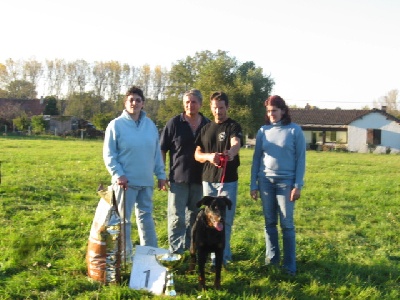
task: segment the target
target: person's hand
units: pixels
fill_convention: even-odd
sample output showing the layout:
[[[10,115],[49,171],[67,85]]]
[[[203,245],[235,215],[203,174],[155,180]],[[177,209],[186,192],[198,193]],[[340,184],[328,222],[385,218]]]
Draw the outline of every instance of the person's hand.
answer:
[[[297,188],[293,188],[291,192],[290,201],[295,201],[299,199],[300,198],[301,190]]]
[[[167,180],[163,179],[158,179],[158,189],[160,190],[167,191],[168,189],[168,185]]]
[[[216,167],[220,166],[221,162],[220,157],[222,153],[210,153],[210,156],[209,161],[215,165]]]
[[[257,200],[258,198],[258,190],[252,190],[251,192],[250,190],[250,194],[252,199]]]
[[[167,176],[165,183],[165,185],[167,188],[168,190],[170,187],[170,182],[168,177]]]
[[[128,181],[126,177],[124,176],[126,175],[122,175],[122,176],[118,178],[116,184],[117,182],[117,186],[118,185],[125,190],[129,189],[128,188]]]

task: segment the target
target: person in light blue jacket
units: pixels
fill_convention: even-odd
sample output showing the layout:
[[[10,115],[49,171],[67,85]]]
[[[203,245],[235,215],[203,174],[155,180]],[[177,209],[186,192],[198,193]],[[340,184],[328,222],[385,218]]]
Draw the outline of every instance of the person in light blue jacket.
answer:
[[[141,245],[157,247],[158,243],[153,216],[153,203],[152,199],[154,186],[154,174],[158,180],[158,189],[167,190],[165,169],[160,148],[158,131],[153,121],[147,117],[143,109],[145,98],[141,89],[134,86],[127,91],[124,104],[125,108],[120,116],[111,121],[106,128],[103,150],[103,159],[106,167],[112,177],[111,182],[115,189],[121,218],[125,218],[125,238],[125,258],[130,258],[133,247],[131,237],[131,216],[134,207],[135,209],[136,221]]]
[[[258,199],[260,193],[265,222],[266,256],[266,264],[280,265],[280,251],[278,239],[278,215],[283,238],[283,263],[282,267],[289,275],[295,275],[297,270],[296,263],[296,255],[294,213],[295,201],[300,198],[302,188],[304,183],[306,147],[305,138],[301,127],[291,121],[288,107],[285,102],[280,96],[270,96],[265,102],[266,112],[266,124],[259,129],[256,136],[256,141],[251,170],[250,194],[254,200]]]

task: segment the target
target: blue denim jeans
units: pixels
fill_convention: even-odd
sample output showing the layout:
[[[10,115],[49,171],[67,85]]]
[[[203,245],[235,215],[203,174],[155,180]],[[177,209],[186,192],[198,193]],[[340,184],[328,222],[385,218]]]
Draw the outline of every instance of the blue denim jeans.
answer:
[[[171,182],[168,194],[168,230],[169,248],[170,252],[183,254],[182,253],[190,247],[191,231],[192,225],[194,224],[198,210],[196,203],[201,199],[203,194],[202,189],[202,185],[200,184],[177,183]]]
[[[140,241],[140,245],[158,247],[158,243],[153,216],[153,202],[152,198],[153,194],[153,187],[144,187],[130,186],[125,192],[125,198],[123,195],[123,190],[119,187],[115,188],[116,193],[116,197],[118,204],[118,208],[121,219],[125,218],[125,249],[127,256],[125,257],[131,257],[133,248],[131,236],[131,216],[134,207],[135,209],[136,222],[138,229],[138,233]]]
[[[279,218],[283,239],[283,268],[291,272],[296,272],[296,245],[295,240],[294,211],[295,201],[290,201],[290,194],[294,184],[293,180],[289,180],[265,178],[258,178],[260,194],[265,221],[266,258],[266,264],[270,263],[276,265],[280,264],[280,250],[278,238],[278,231],[277,226]]]
[[[232,182],[224,183],[221,191],[219,194],[219,188],[221,187],[221,183],[212,183],[203,181],[203,193],[205,197],[206,195],[213,196],[225,196],[231,200],[232,204],[231,210],[226,209],[225,226],[225,233],[226,245],[225,243],[223,262],[225,266],[229,261],[232,261],[232,254],[230,244],[232,228],[236,209],[237,197],[238,181]]]

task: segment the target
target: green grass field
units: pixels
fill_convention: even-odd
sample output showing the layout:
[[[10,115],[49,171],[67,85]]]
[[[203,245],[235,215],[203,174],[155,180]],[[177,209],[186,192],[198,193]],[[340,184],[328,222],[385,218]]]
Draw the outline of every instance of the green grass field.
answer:
[[[400,299],[400,171],[400,155],[383,155],[325,152],[307,152],[306,185],[296,206],[297,249],[298,271],[297,277],[290,277],[276,269],[264,266],[264,243],[263,220],[260,203],[249,199],[250,170],[252,155],[252,149],[242,149],[237,213],[233,231],[232,242],[234,261],[231,267],[222,273],[222,290],[216,291],[212,289],[202,292],[197,290],[197,276],[185,274],[186,263],[182,265],[174,276],[179,299]],[[99,183],[109,184],[109,176],[102,162],[102,142],[66,139],[20,138],[0,137],[1,182],[0,189],[0,299],[164,299],[146,292],[133,290],[128,287],[129,274],[125,274],[123,283],[119,286],[104,286],[87,279],[85,258],[88,234],[99,198],[95,192]],[[167,249],[166,192],[155,191],[155,217],[160,247]],[[208,281],[211,285],[213,275],[209,274]]]

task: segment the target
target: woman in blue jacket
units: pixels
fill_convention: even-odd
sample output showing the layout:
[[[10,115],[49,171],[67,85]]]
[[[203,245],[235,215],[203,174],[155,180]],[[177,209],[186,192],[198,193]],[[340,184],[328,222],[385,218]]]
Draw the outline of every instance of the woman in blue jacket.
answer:
[[[160,148],[158,131],[153,121],[147,117],[143,109],[145,98],[141,89],[134,86],[127,91],[124,104],[125,108],[120,116],[110,122],[106,129],[103,150],[103,157],[105,165],[112,177],[111,182],[116,188],[117,199],[119,199],[118,207],[120,214],[124,212],[126,225],[125,232],[126,257],[129,258],[132,252],[131,229],[131,216],[134,207],[135,209],[136,220],[141,245],[158,247],[156,232],[153,217],[153,203],[154,175],[158,178],[158,189],[166,190],[166,174]],[[125,197],[121,196],[125,191]]]
[[[295,203],[300,197],[305,171],[305,161],[306,145],[304,135],[300,126],[291,122],[288,106],[280,96],[275,95],[270,97],[265,101],[266,113],[266,124],[260,128],[257,134],[251,172],[251,197],[256,200],[260,194],[265,221],[266,257],[266,264],[279,265],[280,261],[280,254],[277,224],[279,218],[283,239],[283,268],[289,275],[296,275],[296,259],[295,228],[293,219]]]

